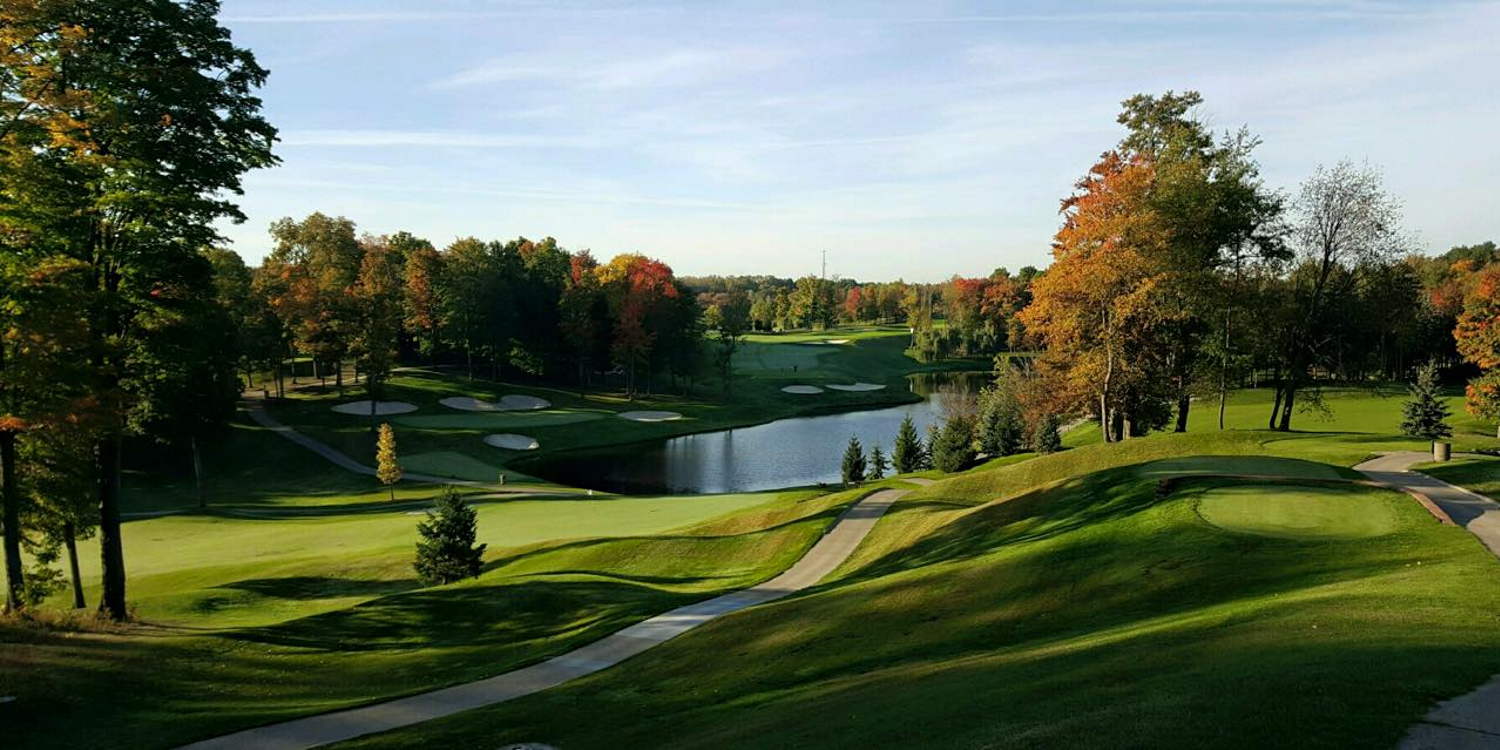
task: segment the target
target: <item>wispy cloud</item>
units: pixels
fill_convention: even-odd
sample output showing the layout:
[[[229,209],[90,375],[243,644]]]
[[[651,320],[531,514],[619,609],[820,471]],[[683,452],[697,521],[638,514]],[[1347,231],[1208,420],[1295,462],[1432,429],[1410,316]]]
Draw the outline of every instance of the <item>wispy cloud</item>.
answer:
[[[531,83],[563,84],[593,89],[631,89],[664,86],[683,86],[718,80],[725,77],[759,72],[782,65],[792,56],[787,50],[762,47],[727,47],[723,48],[682,48],[647,54],[598,54],[571,59],[535,54],[517,55],[499,58],[464,69],[435,81],[432,87],[440,89],[457,88],[486,84]]]
[[[373,148],[404,147],[439,148],[524,149],[550,148],[557,149],[585,149],[602,147],[601,141],[594,137],[545,134],[516,134],[439,131],[363,130],[303,130],[286,132],[282,137],[282,146],[298,147]]]

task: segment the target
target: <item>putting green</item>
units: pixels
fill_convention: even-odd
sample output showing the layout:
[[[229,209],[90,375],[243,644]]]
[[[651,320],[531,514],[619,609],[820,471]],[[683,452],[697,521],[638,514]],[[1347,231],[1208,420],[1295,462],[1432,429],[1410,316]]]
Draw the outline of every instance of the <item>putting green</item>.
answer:
[[[404,417],[393,420],[399,425],[422,429],[463,429],[486,430],[509,428],[530,428],[578,423],[602,418],[604,414],[595,412],[552,411],[534,411],[530,412],[492,412],[438,414]]]
[[[1305,487],[1271,484],[1247,484],[1206,489],[1198,498],[1197,511],[1203,519],[1220,528],[1232,532],[1297,539],[1337,538],[1342,539],[1373,537],[1393,532],[1395,525],[1394,516],[1388,504],[1393,497],[1390,492],[1361,487]]]
[[[446,451],[439,451],[400,456],[399,461],[403,469],[408,472],[460,479],[487,482],[495,482],[500,471],[499,466],[494,466],[461,453]]]

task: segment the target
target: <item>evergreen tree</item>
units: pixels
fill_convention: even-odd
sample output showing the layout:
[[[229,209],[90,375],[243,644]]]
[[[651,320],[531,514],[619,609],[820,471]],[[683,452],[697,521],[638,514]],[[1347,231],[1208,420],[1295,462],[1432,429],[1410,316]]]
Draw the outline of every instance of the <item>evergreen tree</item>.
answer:
[[[446,485],[437,500],[435,509],[426,513],[424,519],[418,523],[419,540],[414,568],[424,585],[440,585],[479,575],[483,553],[487,544],[475,544],[477,533],[477,514],[464,500],[454,487]]]
[[[402,479],[402,472],[397,456],[394,432],[388,423],[382,423],[379,428],[377,451],[377,469],[376,474],[381,484],[390,488],[390,497],[394,502],[394,485]]]
[[[870,459],[870,464],[869,479],[874,480],[883,479],[889,466],[888,461],[881,447],[877,444],[873,449]]]
[[[1420,437],[1435,441],[1451,436],[1453,429],[1445,422],[1451,414],[1449,407],[1441,398],[1438,384],[1435,364],[1431,362],[1418,367],[1416,380],[1409,388],[1410,397],[1404,406],[1401,427],[1404,434],[1414,437]]]
[[[922,445],[913,421],[908,414],[903,420],[898,430],[892,454],[892,466],[895,473],[904,474],[920,470],[922,461]]]
[[[862,446],[857,437],[851,436],[843,456],[841,469],[842,479],[845,486],[856,486],[864,480],[867,464],[865,455]]]
[[[1061,450],[1062,446],[1059,420],[1056,414],[1048,413],[1038,425],[1032,438],[1033,448],[1037,453],[1048,454]]]
[[[971,418],[963,416],[955,416],[947,421],[941,430],[935,432],[932,445],[931,454],[934,468],[945,473],[957,472],[971,464],[975,458],[973,446],[974,425]]]
[[[937,423],[927,425],[927,436],[925,442],[920,445],[920,451],[918,459],[919,470],[929,470],[935,468],[934,462],[936,449],[940,439],[940,428]]]
[[[991,457],[1006,455],[1002,451],[1002,437],[1003,417],[999,395],[994,389],[986,389],[980,396],[980,408],[976,431],[976,447],[978,451]]]

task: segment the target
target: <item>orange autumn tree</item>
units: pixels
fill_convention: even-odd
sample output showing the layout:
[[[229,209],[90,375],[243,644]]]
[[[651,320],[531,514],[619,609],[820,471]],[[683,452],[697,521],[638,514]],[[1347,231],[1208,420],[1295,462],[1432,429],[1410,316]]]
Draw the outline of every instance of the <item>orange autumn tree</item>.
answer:
[[[611,351],[617,362],[625,368],[627,397],[633,398],[637,391],[636,380],[638,366],[645,360],[649,379],[651,355],[659,334],[666,325],[666,302],[679,296],[671,267],[660,261],[637,254],[624,254],[615,257],[607,264],[599,267],[596,272],[615,321]]]
[[[1482,370],[1481,375],[1468,383],[1466,405],[1469,412],[1479,418],[1500,421],[1500,264],[1490,264],[1475,275],[1465,296],[1463,312],[1459,315],[1454,334],[1459,354]],[[1500,424],[1495,432],[1500,438]]]
[[[1158,405],[1168,402],[1163,389],[1170,389],[1170,379],[1163,374],[1163,330],[1168,314],[1158,303],[1158,290],[1165,282],[1166,273],[1158,259],[1166,257],[1171,235],[1149,200],[1155,172],[1149,163],[1109,151],[1077,185],[1077,192],[1062,202],[1064,221],[1053,242],[1054,265],[1032,285],[1033,301],[1020,315],[1021,321],[1047,348],[1040,365],[1044,374],[1060,381],[1073,405],[1086,404],[1098,414],[1106,440],[1111,442],[1165,422],[1167,416]]]

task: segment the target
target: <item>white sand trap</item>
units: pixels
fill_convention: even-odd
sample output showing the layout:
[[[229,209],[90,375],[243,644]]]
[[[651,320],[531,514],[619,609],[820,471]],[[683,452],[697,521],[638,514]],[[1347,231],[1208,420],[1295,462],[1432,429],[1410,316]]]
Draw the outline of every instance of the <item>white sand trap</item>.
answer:
[[[849,392],[864,392],[881,390],[886,388],[887,385],[858,382],[853,384],[830,384],[826,387],[830,389]]]
[[[781,388],[784,393],[807,395],[823,393],[823,389],[816,386],[808,385],[791,385]]]
[[[496,411],[502,408],[498,405],[488,402],[470,397],[450,397],[439,400],[439,403],[443,406],[459,410],[468,411]]]
[[[483,439],[486,444],[496,447],[509,450],[534,450],[540,447],[536,438],[518,434],[490,434]]]
[[[668,411],[628,411],[617,414],[619,417],[627,420],[639,422],[661,422],[681,419],[682,415],[680,413]]]
[[[850,339],[830,339],[825,341],[827,344],[836,345],[841,345],[850,343]]]
[[[537,410],[547,408],[551,406],[550,402],[544,399],[532,396],[511,394],[503,396],[500,400],[500,408],[507,410]]]
[[[381,401],[376,404],[374,414],[379,415],[385,415],[402,414],[417,411],[418,407],[410,403],[391,401]],[[371,402],[367,399],[333,406],[332,410],[339,413],[364,416],[371,415]]]

